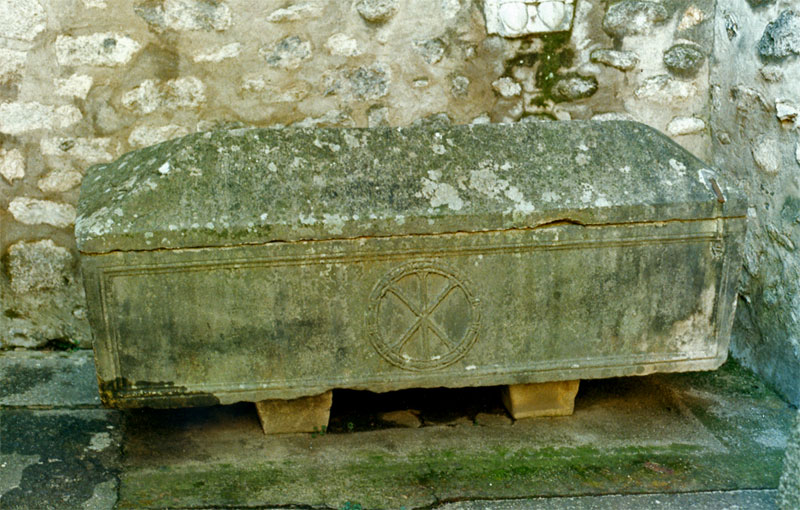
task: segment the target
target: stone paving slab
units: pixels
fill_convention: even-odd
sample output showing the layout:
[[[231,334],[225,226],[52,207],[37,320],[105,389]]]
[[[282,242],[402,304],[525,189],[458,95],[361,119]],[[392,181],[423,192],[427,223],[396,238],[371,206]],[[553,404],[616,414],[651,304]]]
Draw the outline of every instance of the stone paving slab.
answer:
[[[290,505],[332,508],[356,508],[428,508],[446,501],[491,500],[543,497],[776,489],[780,478],[782,459],[794,411],[757,379],[733,363],[714,373],[676,374],[583,382],[572,417],[521,420],[505,426],[473,425],[475,408],[458,411],[465,401],[485,399],[491,390],[448,390],[442,395],[403,402],[406,408],[420,409],[421,429],[391,428],[361,430],[360,420],[374,411],[367,406],[338,411],[335,393],[330,433],[263,437],[251,405],[178,410],[140,410],[126,413],[126,460],[121,480],[119,508],[220,507]],[[476,407],[490,413],[500,412],[489,403]]]
[[[0,407],[100,407],[100,402],[92,352],[88,350],[70,352],[11,351],[0,355]]]
[[[502,408],[499,388],[431,389],[390,393],[336,392],[328,433],[263,436],[252,404],[173,410],[139,410],[122,413],[94,408],[93,366],[89,352],[65,353],[0,353],[3,398],[0,408],[0,507],[4,509],[219,508],[271,508],[284,507],[340,509],[403,508],[435,508],[445,510],[540,508],[687,508],[772,509],[794,411],[748,371],[731,362],[713,373],[663,375],[582,382],[573,416],[511,421]],[[420,428],[407,429],[380,418],[399,410],[418,417]]]
[[[744,490],[740,491],[695,493],[628,495],[617,495],[559,498],[541,498],[499,501],[476,501],[447,504],[437,507],[437,510],[639,510],[644,509],[667,510],[776,510],[776,490]]]
[[[7,510],[67,510],[71,509],[92,510],[112,509],[117,499],[117,493],[121,440],[118,413],[110,411],[89,409],[62,410],[2,409],[0,414],[0,508]]]

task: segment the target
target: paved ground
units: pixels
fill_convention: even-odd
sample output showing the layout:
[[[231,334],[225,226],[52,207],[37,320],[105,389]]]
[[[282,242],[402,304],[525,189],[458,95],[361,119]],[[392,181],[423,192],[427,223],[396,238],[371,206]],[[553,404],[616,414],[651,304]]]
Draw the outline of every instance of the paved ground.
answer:
[[[0,353],[0,505],[3,509],[218,508],[324,508],[344,510],[375,508],[433,508],[443,510],[516,509],[626,509],[630,508],[775,509],[775,492],[794,411],[747,371],[732,363],[713,373],[676,374],[582,382],[573,417],[511,421],[501,407],[498,388],[413,390],[382,395],[360,392],[335,391],[330,429],[324,433],[264,437],[251,404],[180,410],[139,410],[120,413],[99,407],[90,352],[46,353]]]

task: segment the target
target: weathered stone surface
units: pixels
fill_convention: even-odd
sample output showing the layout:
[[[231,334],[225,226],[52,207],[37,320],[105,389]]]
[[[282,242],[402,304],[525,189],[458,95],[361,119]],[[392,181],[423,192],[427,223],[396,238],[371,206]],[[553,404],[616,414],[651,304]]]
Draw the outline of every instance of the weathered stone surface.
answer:
[[[44,9],[38,0],[2,0],[0,3],[0,34],[9,39],[16,39],[26,41],[31,41],[46,28],[46,18]]]
[[[25,197],[18,197],[13,199],[9,205],[9,210],[16,220],[22,223],[31,225],[40,224],[48,224],[53,226],[62,228],[70,225],[74,222],[76,213],[73,205]]]
[[[165,0],[161,2],[142,1],[134,7],[134,11],[155,31],[160,32],[165,30],[188,31],[198,30],[213,31],[224,31],[230,26],[232,18],[230,10],[226,2],[214,0]]]
[[[451,92],[453,96],[460,97],[467,95],[470,82],[469,78],[465,76],[455,76],[451,81]]]
[[[414,41],[413,45],[416,50],[428,64],[434,64],[440,61],[444,55],[446,50],[446,44],[439,38],[418,41]]]
[[[667,132],[673,136],[679,136],[700,133],[705,129],[705,123],[702,119],[695,117],[676,117],[671,120],[667,126]]]
[[[388,112],[389,110],[386,106],[378,104],[379,105],[373,105],[368,111],[368,127],[384,127],[389,125],[388,116]]]
[[[255,403],[258,416],[265,434],[297,433],[306,432],[325,432],[328,424],[332,402],[332,392],[328,391],[323,394],[290,400],[270,400],[260,401]]]
[[[781,170],[780,150],[776,141],[773,137],[762,135],[754,141],[751,150],[755,162],[758,168],[765,173],[771,175],[777,174]]]
[[[47,290],[63,286],[72,261],[72,256],[67,249],[55,245],[53,241],[49,239],[35,242],[20,242],[11,246],[8,251],[11,288],[16,292],[21,294],[31,291]]]
[[[398,0],[359,0],[356,4],[356,8],[360,16],[369,22],[378,23],[384,22],[391,18],[396,12],[398,8]]]
[[[93,78],[88,75],[83,75],[75,74],[63,79],[57,78],[53,81],[56,88],[56,94],[63,97],[72,97],[80,99],[85,99],[93,83]]]
[[[782,510],[790,510],[800,508],[800,413],[798,413],[783,463],[783,474],[781,478],[779,492],[779,505]]]
[[[68,127],[80,121],[82,117],[81,112],[75,106],[67,105],[56,107],[35,102],[14,102],[0,104],[0,132],[12,135],[17,135],[40,129],[49,130]]]
[[[11,184],[16,179],[22,179],[25,175],[25,162],[22,153],[17,149],[5,150],[7,149],[0,149],[0,174]]]
[[[683,31],[694,27],[706,20],[707,16],[701,9],[694,5],[690,5],[684,13],[677,27],[677,31]]]
[[[236,42],[218,48],[207,50],[202,53],[196,55],[192,58],[196,62],[220,62],[220,61],[238,57],[241,52],[241,43]]]
[[[141,44],[128,36],[107,32],[81,36],[69,36],[59,35],[55,42],[55,48],[57,60],[60,65],[69,66],[87,65],[92,66],[118,66],[128,63],[141,48]]]
[[[341,33],[336,33],[329,37],[324,45],[331,55],[351,57],[360,55],[361,51],[357,41],[348,35]]]
[[[42,139],[40,146],[43,155],[60,157],[67,156],[73,158],[87,164],[93,164],[110,161],[113,157],[110,151],[111,139],[107,138],[80,138],[55,137]]]
[[[75,276],[76,263],[70,251],[48,239],[32,242],[21,241],[11,245],[7,253],[3,255],[11,285],[5,288],[0,313],[0,348],[42,348],[53,340],[61,347],[78,346],[91,347],[91,337],[85,315],[85,300],[81,287]]]
[[[706,57],[700,49],[694,45],[682,43],[671,46],[664,54],[664,64],[670,72],[678,76],[685,77],[691,77],[696,76],[700,69],[706,61]]]
[[[286,69],[295,69],[299,67],[303,61],[311,58],[311,45],[309,41],[305,41],[297,36],[289,36],[277,42],[272,46],[267,46],[263,47],[259,50],[259,54],[266,59],[268,65],[272,67]]]
[[[575,397],[578,391],[580,381],[575,379],[570,381],[561,381],[532,384],[517,384],[506,386],[503,393],[503,400],[504,404],[513,418],[517,420],[527,418],[551,416],[568,416],[573,413]]]
[[[314,3],[308,2],[303,3],[298,3],[282,8],[277,9],[271,12],[267,17],[267,21],[274,23],[278,23],[308,19],[318,18],[322,14],[322,10],[320,6]]]
[[[662,24],[668,17],[667,11],[663,5],[655,2],[639,0],[623,0],[610,6],[607,11],[603,20],[603,29],[613,37],[622,38],[630,35],[647,34],[657,25]]]
[[[761,56],[766,59],[774,59],[781,60],[793,56],[800,55],[800,15],[793,11],[789,10],[783,10],[778,18],[767,25],[761,38],[758,43],[758,51]]]
[[[4,510],[58,510],[72,508],[76,509],[109,510],[115,507],[121,451],[121,431],[117,413],[96,409],[73,410],[59,410],[1,409],[0,414],[0,435],[4,438],[0,447],[0,465],[4,466],[0,474],[0,502]]]
[[[387,64],[378,62],[366,67],[360,67],[352,70],[346,74],[351,94],[358,100],[365,100],[378,99],[387,95],[391,81],[391,73]]]
[[[77,233],[98,341],[98,366],[105,401],[112,405],[183,405],[299,397],[341,387],[383,391],[418,386],[456,386],[531,382],[717,366],[725,356],[736,269],[722,270],[737,257],[744,203],[721,182],[713,192],[712,171],[654,131],[629,123],[545,123],[503,126],[431,126],[400,129],[230,130],[198,134],[125,156],[116,163],[92,167],[84,181]],[[189,341],[208,359],[198,370],[181,352]],[[633,296],[598,308],[599,295]],[[625,252],[629,237],[653,240]],[[319,281],[320,264],[331,268],[325,283]],[[725,243],[718,228],[720,217],[727,222]],[[218,338],[226,347],[208,347],[207,338]],[[669,271],[655,270],[661,260],[671,260]],[[217,307],[203,305],[210,295],[219,296]],[[658,317],[647,312],[658,295]],[[176,292],[186,298],[170,301],[165,293]],[[649,267],[631,275],[622,267]],[[579,266],[586,281],[573,278]],[[136,361],[147,352],[148,364]]]
[[[78,185],[82,179],[82,174],[75,170],[68,170],[63,169],[52,171],[38,181],[37,185],[44,193],[63,192],[67,191]]]
[[[0,84],[10,81],[19,77],[24,67],[27,55],[27,53],[23,51],[18,51],[5,48],[0,48]]]
[[[559,79],[555,84],[552,89],[553,96],[559,100],[564,101],[571,101],[586,98],[591,96],[597,91],[598,87],[597,79],[593,77],[575,76],[568,76]]]
[[[502,77],[492,83],[494,90],[503,97],[508,98],[518,96],[522,91],[521,85],[509,77]]]
[[[422,424],[418,415],[419,414],[409,410],[401,410],[397,411],[394,411],[382,413],[377,417],[381,420],[396,426],[408,428],[419,428]]]
[[[153,145],[164,142],[168,140],[184,136],[188,134],[189,130],[183,126],[168,124],[169,125],[151,126],[139,126],[133,129],[128,138],[128,142],[132,147],[137,148]]]
[[[507,426],[512,424],[512,420],[507,415],[503,414],[479,413],[475,416],[474,423],[479,426],[490,427]]]
[[[0,356],[0,379],[3,383],[0,393],[0,406],[15,407],[83,407],[90,406],[99,407],[100,403],[92,350],[79,350],[74,352],[45,352],[13,351],[3,352]]]
[[[644,79],[639,87],[634,92],[635,97],[639,99],[647,99],[654,102],[667,103],[675,101],[685,101],[697,95],[698,91],[696,86],[690,82],[675,79],[667,75],[658,75]]]
[[[622,51],[607,49],[599,49],[592,51],[591,56],[592,61],[613,67],[623,71],[629,71],[636,67],[639,62],[639,59],[635,53],[631,51]]]
[[[205,85],[198,77],[189,76],[163,82],[149,79],[144,81],[134,88],[121,96],[121,103],[128,108],[147,114],[163,108],[167,109],[196,108],[205,101]]]
[[[776,116],[786,128],[792,129],[790,128],[800,127],[800,106],[793,101],[782,98],[778,98],[776,101]]]

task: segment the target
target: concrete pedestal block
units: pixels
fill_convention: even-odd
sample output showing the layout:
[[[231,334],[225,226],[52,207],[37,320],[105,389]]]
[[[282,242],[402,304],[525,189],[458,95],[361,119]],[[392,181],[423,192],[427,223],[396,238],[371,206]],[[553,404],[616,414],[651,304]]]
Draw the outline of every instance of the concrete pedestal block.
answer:
[[[255,403],[258,416],[265,434],[293,433],[324,431],[328,424],[332,402],[332,391],[328,391],[323,394],[289,400],[283,400],[277,399],[260,401]]]
[[[527,384],[520,384],[505,386],[503,393],[503,400],[504,404],[514,419],[518,419],[545,416],[568,416],[572,414],[574,409],[574,400],[579,387],[579,380]]]

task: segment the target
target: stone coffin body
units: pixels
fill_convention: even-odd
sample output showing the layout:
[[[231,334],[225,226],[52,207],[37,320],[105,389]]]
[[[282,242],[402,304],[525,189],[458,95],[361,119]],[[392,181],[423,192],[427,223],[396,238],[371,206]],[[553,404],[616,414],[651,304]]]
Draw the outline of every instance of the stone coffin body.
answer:
[[[726,359],[734,308],[745,222],[745,202],[700,161],[656,131],[636,123],[574,121],[500,125],[371,129],[248,129],[200,133],[127,154],[115,162],[90,168],[83,184],[76,227],[95,343],[96,364],[104,403],[119,407],[166,407],[295,398],[342,387],[386,391],[414,387],[496,385],[714,369]]]

